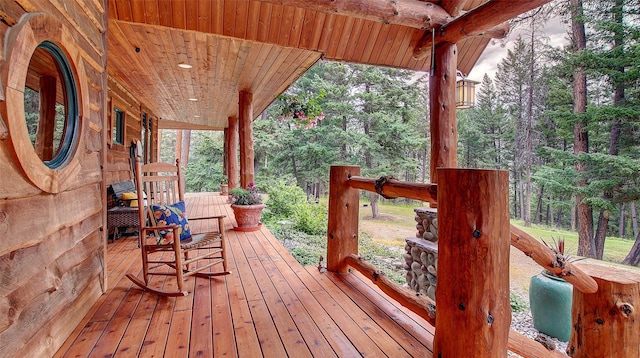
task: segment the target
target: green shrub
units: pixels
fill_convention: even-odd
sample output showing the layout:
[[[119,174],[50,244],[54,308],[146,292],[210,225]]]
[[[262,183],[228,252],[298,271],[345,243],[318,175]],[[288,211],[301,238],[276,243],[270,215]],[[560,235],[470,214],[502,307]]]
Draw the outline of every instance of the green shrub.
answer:
[[[311,235],[320,235],[326,233],[328,216],[326,207],[313,203],[304,203],[303,205],[299,205],[295,213],[294,212],[295,229]]]
[[[267,207],[262,216],[264,222],[273,226],[277,226],[278,221],[286,220],[295,222],[294,229],[301,232],[311,235],[318,235],[326,233],[327,219],[327,210],[325,206],[308,202],[305,192],[290,181],[281,179],[266,188],[268,196]]]
[[[268,221],[289,220],[293,220],[298,206],[307,202],[306,195],[302,189],[294,185],[288,183],[284,180],[280,180],[267,187],[266,190],[268,195],[267,208],[263,216],[264,220]]]

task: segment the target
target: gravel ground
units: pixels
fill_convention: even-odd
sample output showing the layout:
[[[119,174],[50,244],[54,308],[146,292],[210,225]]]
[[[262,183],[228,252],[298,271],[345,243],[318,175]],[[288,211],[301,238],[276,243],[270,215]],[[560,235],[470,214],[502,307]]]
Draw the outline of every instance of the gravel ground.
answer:
[[[532,339],[536,339],[538,336],[553,345],[555,345],[556,349],[563,353],[566,351],[567,343],[538,332],[533,325],[533,321],[530,310],[519,312],[513,312],[512,317],[511,327],[518,332]],[[521,356],[514,353],[509,352],[509,357],[519,357]]]

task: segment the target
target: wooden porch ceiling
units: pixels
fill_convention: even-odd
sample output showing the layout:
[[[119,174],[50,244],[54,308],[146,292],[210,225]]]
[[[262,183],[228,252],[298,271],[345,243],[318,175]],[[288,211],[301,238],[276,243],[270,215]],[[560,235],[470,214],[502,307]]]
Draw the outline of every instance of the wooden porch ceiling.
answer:
[[[164,356],[179,357],[197,356],[256,357],[431,357],[434,328],[423,319],[402,307],[383,293],[368,279],[357,273],[320,273],[316,267],[302,267],[265,227],[256,232],[244,233],[230,230],[233,214],[223,196],[208,193],[187,195],[187,211],[196,216],[226,214],[227,246],[230,275],[211,279],[190,277],[187,282],[191,295],[177,298],[161,297],[142,291],[123,275],[127,273],[139,273],[142,267],[136,237],[124,237],[108,245],[107,261],[109,289],[92,308],[54,357],[98,357],[115,356],[138,357]],[[165,285],[175,287],[175,280],[166,280]],[[192,230],[201,231],[209,228],[192,226]]]
[[[423,29],[375,20],[371,16],[341,15],[325,11],[311,1],[239,0],[191,1],[177,0],[109,0],[109,14],[108,73],[127,90],[137,97],[159,117],[161,128],[218,129],[227,127],[227,117],[238,115],[238,92],[245,90],[254,93],[254,115],[261,113],[277,96],[321,58],[332,60],[394,67],[422,71],[430,70],[430,55],[417,61],[412,55],[416,44],[425,33]],[[469,73],[490,39],[477,36],[458,41],[458,69],[464,73]],[[427,1],[453,14],[475,8],[489,0],[439,0]],[[189,63],[193,69],[179,69],[178,63]],[[362,1],[363,13],[374,5]],[[419,0],[401,0],[409,5]]]

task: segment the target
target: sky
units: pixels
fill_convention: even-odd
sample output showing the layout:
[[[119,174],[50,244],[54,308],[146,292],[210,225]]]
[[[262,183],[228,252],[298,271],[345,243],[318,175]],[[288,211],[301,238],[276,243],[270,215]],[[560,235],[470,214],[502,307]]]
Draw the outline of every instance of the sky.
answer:
[[[485,73],[494,80],[497,69],[497,65],[502,59],[506,57],[508,50],[513,48],[514,43],[519,35],[525,36],[529,33],[527,29],[516,29],[511,31],[506,39],[502,41],[492,40],[486,48],[471,72],[470,72],[466,78],[481,82]],[[542,32],[545,34],[540,36],[547,36],[551,45],[556,46],[563,46],[568,43],[568,37],[566,25],[562,23],[561,18],[551,18]]]

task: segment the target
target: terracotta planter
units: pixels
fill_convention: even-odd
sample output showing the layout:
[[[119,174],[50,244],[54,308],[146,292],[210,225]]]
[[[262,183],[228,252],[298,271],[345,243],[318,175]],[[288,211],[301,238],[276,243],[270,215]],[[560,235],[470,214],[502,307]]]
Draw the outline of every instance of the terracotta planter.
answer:
[[[228,195],[228,184],[221,184],[220,187],[221,195]]]
[[[239,231],[256,231],[260,229],[261,225],[260,220],[262,211],[265,207],[265,204],[258,204],[256,205],[231,205],[232,210],[233,208],[235,219],[236,217],[237,226],[234,226],[234,230]]]

